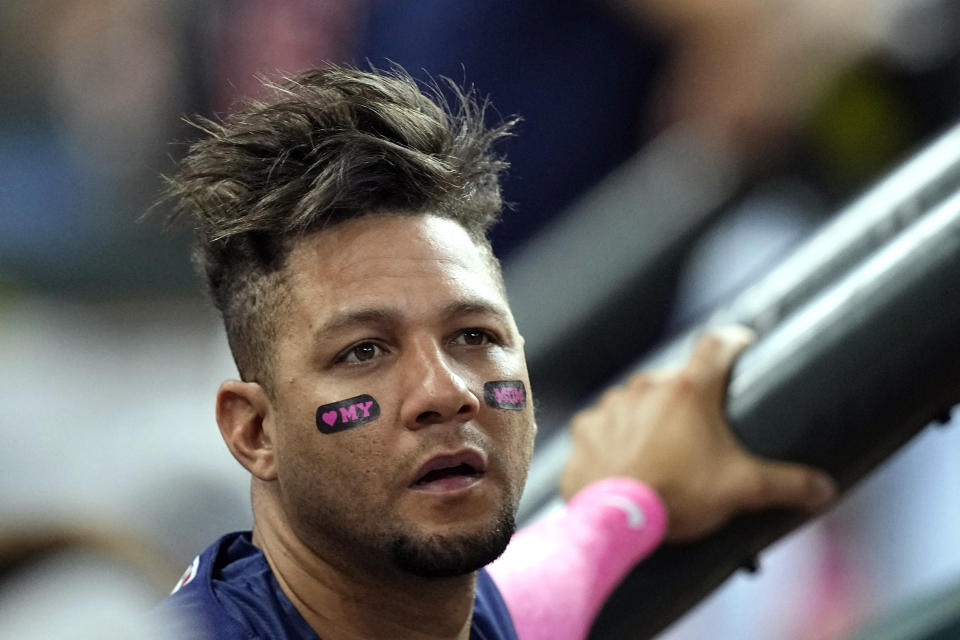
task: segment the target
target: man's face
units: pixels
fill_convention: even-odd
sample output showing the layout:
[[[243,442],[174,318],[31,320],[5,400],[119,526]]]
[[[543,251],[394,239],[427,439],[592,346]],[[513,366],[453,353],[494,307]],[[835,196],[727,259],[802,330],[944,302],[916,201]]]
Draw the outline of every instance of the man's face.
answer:
[[[388,562],[424,576],[466,573],[492,560],[507,543],[532,451],[535,426],[531,401],[519,410],[492,407],[484,402],[484,383],[520,379],[530,391],[521,339],[491,263],[457,223],[430,215],[408,217],[375,215],[353,220],[303,238],[293,249],[286,265],[290,300],[278,324],[273,397],[279,499],[292,530],[316,553],[334,562],[381,564]],[[333,433],[322,433],[317,426],[317,407],[362,395],[371,396],[380,407],[378,419]]]

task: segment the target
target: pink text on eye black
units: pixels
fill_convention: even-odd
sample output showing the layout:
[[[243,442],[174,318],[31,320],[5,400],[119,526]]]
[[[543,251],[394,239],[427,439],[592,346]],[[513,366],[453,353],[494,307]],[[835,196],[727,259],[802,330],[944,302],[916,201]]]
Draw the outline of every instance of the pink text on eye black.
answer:
[[[505,381],[493,381],[484,383],[484,399],[487,405],[496,408],[511,410],[522,410],[526,405],[526,391],[523,381],[519,380],[509,380]]]
[[[331,434],[368,423],[379,417],[380,409],[376,401],[370,395],[365,394],[321,406],[316,411],[316,423],[319,431],[325,434]]]

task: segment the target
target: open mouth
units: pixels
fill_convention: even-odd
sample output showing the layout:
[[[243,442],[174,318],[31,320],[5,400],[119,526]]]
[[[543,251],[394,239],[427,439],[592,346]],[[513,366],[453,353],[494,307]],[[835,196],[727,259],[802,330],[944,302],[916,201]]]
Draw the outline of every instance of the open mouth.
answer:
[[[420,486],[450,478],[465,477],[479,478],[483,473],[467,463],[463,463],[455,466],[436,469],[429,471],[416,481],[415,485]]]
[[[484,475],[486,462],[482,455],[477,451],[468,449],[451,455],[440,455],[432,458],[420,467],[411,486],[417,489],[424,489],[434,491],[448,491],[466,487],[478,481]]]

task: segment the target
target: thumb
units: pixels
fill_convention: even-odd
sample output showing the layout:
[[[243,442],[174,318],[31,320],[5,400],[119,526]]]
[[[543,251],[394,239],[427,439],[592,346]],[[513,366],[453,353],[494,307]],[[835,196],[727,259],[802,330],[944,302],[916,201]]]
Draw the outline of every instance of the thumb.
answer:
[[[749,509],[760,509],[774,507],[801,508],[813,511],[830,503],[837,496],[837,486],[830,476],[823,472],[804,465],[774,461],[756,460],[754,489],[745,493],[743,507]]]

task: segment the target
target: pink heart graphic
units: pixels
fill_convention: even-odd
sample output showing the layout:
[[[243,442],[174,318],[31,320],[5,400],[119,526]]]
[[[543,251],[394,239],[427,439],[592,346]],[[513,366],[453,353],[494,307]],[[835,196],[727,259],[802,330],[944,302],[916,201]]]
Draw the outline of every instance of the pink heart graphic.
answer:
[[[338,415],[336,411],[331,411],[325,412],[321,416],[324,422],[326,422],[329,426],[333,426],[336,421]]]

